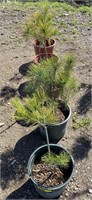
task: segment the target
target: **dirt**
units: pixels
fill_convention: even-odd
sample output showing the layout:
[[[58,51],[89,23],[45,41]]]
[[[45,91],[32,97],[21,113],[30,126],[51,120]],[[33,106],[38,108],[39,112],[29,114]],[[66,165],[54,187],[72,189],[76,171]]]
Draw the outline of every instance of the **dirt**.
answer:
[[[11,98],[19,95],[20,90],[19,89],[21,85],[25,83],[27,79],[25,75],[29,64],[33,61],[34,56],[34,52],[32,44],[32,40],[26,42],[22,36],[21,29],[21,24],[22,26],[29,15],[37,8],[32,6],[28,7],[21,8],[18,6],[11,6],[10,4],[7,6],[0,6],[0,58],[1,62],[0,71],[0,84],[1,94],[0,117],[0,139],[1,143],[0,147],[1,155],[1,199],[43,199],[36,191],[28,175],[27,169],[27,165],[29,157],[34,150],[41,145],[45,143],[42,138],[39,132],[39,129],[34,130],[34,127],[23,126],[19,124],[14,121],[13,116],[15,111],[11,104]],[[64,191],[58,199],[65,200],[92,200],[92,158],[91,141],[92,137],[91,133],[92,123],[85,127],[85,125],[74,130],[73,127],[73,123],[72,118],[74,114],[78,121],[88,118],[92,119],[91,118],[91,102],[92,60],[92,31],[91,14],[78,12],[70,13],[72,12],[62,12],[61,8],[56,7],[56,27],[57,25],[61,33],[56,38],[56,42],[57,42],[55,51],[56,55],[61,56],[68,52],[72,52],[76,55],[77,59],[77,63],[74,69],[75,76],[78,80],[79,88],[75,95],[72,99],[70,103],[72,110],[72,115],[70,120],[68,124],[67,132],[63,138],[58,142],[71,152],[75,160],[75,172],[74,176],[72,180]]]
[[[40,164],[35,164],[33,167],[33,176],[32,176],[34,180],[43,186],[48,187],[52,187],[56,185],[57,186],[64,183],[64,177],[63,173],[59,168],[58,166],[53,167],[45,163],[38,163]]]

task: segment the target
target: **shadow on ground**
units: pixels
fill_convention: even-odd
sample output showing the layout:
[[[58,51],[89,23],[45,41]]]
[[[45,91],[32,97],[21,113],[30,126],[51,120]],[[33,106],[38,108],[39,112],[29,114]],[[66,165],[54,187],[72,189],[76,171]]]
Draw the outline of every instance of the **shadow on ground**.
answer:
[[[77,192],[72,194],[70,198],[69,196],[69,199],[73,200],[77,198],[78,199],[79,199],[81,195],[82,198],[83,195],[88,193],[88,189],[85,189],[87,190]]]
[[[2,190],[6,189],[7,187],[8,189],[9,183],[11,180],[19,181],[19,180],[24,178],[25,174],[24,176],[24,172],[25,170],[23,165],[21,165],[21,161],[16,159],[16,158],[12,149],[9,150],[1,154],[1,186]]]
[[[12,127],[16,122],[17,121],[14,122],[9,125],[7,126],[9,127],[7,127],[3,130],[0,132],[0,134],[4,133],[4,132]]]
[[[21,180],[25,177],[25,175],[27,172],[27,166],[28,160],[33,151],[38,147],[44,144],[44,140],[43,142],[42,138],[39,133],[39,129],[35,129],[37,130],[33,131],[27,135],[21,138],[16,144],[14,150],[11,149],[1,154],[1,184],[2,190],[3,190],[9,186],[9,182],[13,180],[14,180],[15,183]]]
[[[36,191],[31,180],[29,180],[26,182],[19,188],[9,195],[6,199],[6,200],[10,199],[8,200],[12,199],[10,200],[15,199],[41,199],[42,198]]]
[[[20,200],[25,199],[45,199],[39,195],[36,191],[31,180],[29,180],[26,182],[19,188],[8,196],[6,199],[6,200],[10,199],[8,200],[12,199],[10,200],[17,199],[22,199]],[[54,199],[56,199],[60,198],[58,197],[56,198]]]
[[[11,79],[10,77],[9,82],[15,82],[13,81],[17,82],[15,81],[20,81],[23,77],[24,76],[19,73],[15,74]]]
[[[19,71],[22,75],[26,75],[27,73],[27,71],[31,65],[32,65],[33,61],[30,61],[30,62],[23,64],[19,67]]]
[[[72,147],[72,152],[75,160],[82,160],[83,158],[87,158],[88,156],[88,152],[90,151],[91,147],[91,143],[90,139],[86,137],[81,136],[79,137],[78,137]]]
[[[19,93],[21,97],[26,97],[27,95],[27,91],[26,93],[25,87],[27,86],[28,82],[28,81],[25,82],[19,85],[18,90]]]
[[[21,160],[21,164],[27,166],[28,160],[33,151],[39,147],[40,146],[44,144],[45,143],[40,134],[39,128],[37,128],[37,129],[33,131],[19,140],[16,144],[14,149],[14,153],[18,160]]]
[[[79,114],[84,114],[90,109],[92,105],[91,100],[91,85],[90,84],[88,85],[82,83],[81,88],[85,88],[86,86],[86,90],[84,94],[80,99],[78,103],[78,105],[77,109]]]
[[[26,182],[19,188],[10,194],[6,199],[6,200],[10,199],[8,200],[19,199],[45,199],[42,197],[37,193],[31,180],[30,179]],[[85,189],[87,190],[76,192],[75,194],[75,192],[71,194],[70,192],[68,198],[72,200],[73,200],[80,197],[80,196],[82,197],[83,195],[88,193],[88,189]],[[62,194],[58,197],[54,199],[62,199]]]
[[[7,102],[8,100],[16,95],[17,91],[17,90],[9,86],[6,86],[2,88],[1,91],[0,97],[2,98],[1,102],[4,101],[2,102]]]
[[[27,81],[19,85],[18,89],[18,93],[19,93],[21,98],[24,97],[30,96],[31,98],[33,95],[34,91],[32,87],[30,89],[29,85],[30,81]]]

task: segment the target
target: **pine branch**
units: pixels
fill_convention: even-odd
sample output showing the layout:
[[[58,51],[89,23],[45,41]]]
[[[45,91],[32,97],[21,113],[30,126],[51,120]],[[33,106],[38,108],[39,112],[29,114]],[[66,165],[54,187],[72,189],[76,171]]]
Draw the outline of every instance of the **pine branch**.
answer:
[[[52,152],[50,154],[46,153],[48,154],[43,155],[41,159],[42,161],[43,162],[44,162],[51,165],[58,165],[64,168],[68,167],[68,166],[70,159],[70,155],[66,152],[62,152],[58,155],[57,155]]]
[[[55,57],[49,58],[51,59],[42,60],[42,62],[38,63],[38,65],[33,64],[31,68],[29,68],[28,75],[29,83],[26,89],[25,88],[30,96],[30,89],[35,92],[35,90],[41,86],[43,87],[46,94],[51,98],[55,97],[54,96],[54,92],[58,90],[59,94],[59,98],[60,96],[62,100],[69,100],[69,98],[73,95],[76,90],[77,84],[76,85],[76,80],[73,76],[72,74],[74,65],[74,56],[71,54],[67,54],[67,56],[62,58],[62,60],[61,61],[57,61]]]
[[[22,101],[18,98],[16,98],[12,99],[12,105],[15,107],[16,111],[14,117],[17,121],[23,120],[27,123],[36,123],[40,125],[45,125],[50,123],[54,123],[58,121],[56,115],[55,116],[55,112],[57,105],[57,104],[49,99],[48,98],[45,94],[43,89],[41,88],[40,87],[40,91],[36,91],[35,95],[34,93],[32,98],[29,98],[31,97],[26,98]]]

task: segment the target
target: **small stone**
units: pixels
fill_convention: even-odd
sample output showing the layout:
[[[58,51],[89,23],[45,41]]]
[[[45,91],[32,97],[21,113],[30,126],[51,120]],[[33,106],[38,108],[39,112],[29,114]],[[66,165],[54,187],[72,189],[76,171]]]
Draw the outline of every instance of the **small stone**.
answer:
[[[2,127],[4,124],[5,123],[0,123],[0,127]]]
[[[68,16],[70,14],[66,13],[65,12],[64,16]]]
[[[9,102],[6,104],[11,105],[11,103]]]
[[[10,36],[11,40],[12,39],[16,38],[14,36]]]
[[[13,58],[18,58],[18,56],[14,56]]]
[[[75,186],[74,189],[74,191],[77,191],[78,189],[79,188]]]
[[[92,189],[90,187],[88,190],[91,195],[92,193]]]
[[[1,45],[5,45],[6,43],[7,42],[2,42]]]
[[[15,160],[13,160],[11,164],[12,165],[17,161]]]
[[[65,193],[65,196],[68,197],[69,196],[68,193]]]
[[[23,177],[22,173],[21,175],[20,173],[19,178],[22,179]]]
[[[12,49],[15,49],[15,47],[12,47]]]

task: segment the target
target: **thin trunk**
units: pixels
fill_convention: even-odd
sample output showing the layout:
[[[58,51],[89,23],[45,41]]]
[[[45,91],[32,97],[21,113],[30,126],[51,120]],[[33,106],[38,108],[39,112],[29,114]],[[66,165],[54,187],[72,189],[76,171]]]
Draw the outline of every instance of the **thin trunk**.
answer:
[[[41,48],[39,44],[39,57],[41,61]]]
[[[48,134],[47,128],[48,127],[44,126],[46,135],[47,145],[49,156],[50,154],[50,147]]]
[[[48,54],[47,50],[46,45],[44,45],[46,56],[46,58],[48,58]]]

